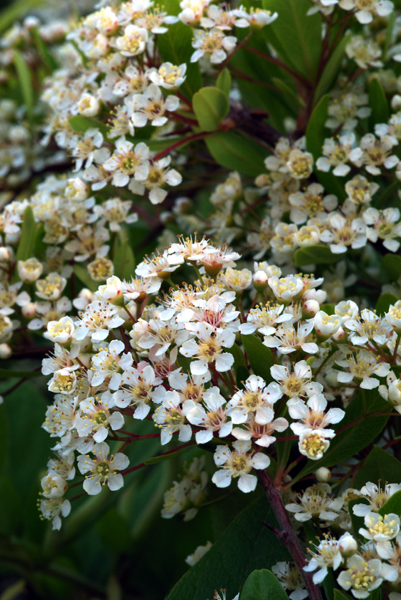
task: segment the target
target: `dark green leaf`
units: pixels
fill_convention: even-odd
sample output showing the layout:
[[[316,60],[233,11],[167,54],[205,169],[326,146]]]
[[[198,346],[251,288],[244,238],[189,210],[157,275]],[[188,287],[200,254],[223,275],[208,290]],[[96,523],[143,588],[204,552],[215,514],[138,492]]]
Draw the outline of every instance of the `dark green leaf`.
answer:
[[[345,591],[337,589],[334,589],[334,600],[353,600],[353,597],[347,594]]]
[[[341,256],[340,254],[333,254],[329,247],[321,245],[315,245],[313,246],[308,246],[304,248],[300,249],[295,252],[294,258],[296,266],[301,267],[308,265],[315,264],[332,264],[340,260]]]
[[[8,424],[6,418],[5,410],[4,406],[0,406],[0,475],[1,475],[5,466],[6,462],[7,451],[8,435]]]
[[[217,163],[231,170],[235,170],[246,176],[255,177],[265,171],[264,162],[265,153],[257,143],[233,131],[228,131],[214,134],[205,138],[205,141],[209,151]]]
[[[107,137],[108,132],[108,128],[105,124],[100,122],[93,118],[78,115],[69,118],[69,124],[74,131],[78,133],[85,133],[89,129],[96,128],[102,133],[104,137]]]
[[[253,335],[242,335],[241,337],[249,362],[254,373],[260,376],[267,382],[272,381],[272,377],[269,369],[274,365],[274,359],[271,350],[264,345],[260,339]]]
[[[401,462],[399,461],[392,455],[375,445],[373,448],[359,470],[354,480],[354,486],[359,489],[368,482],[370,481],[376,484],[381,481],[383,486],[385,482],[392,483],[399,483],[401,480]]]
[[[41,371],[15,371],[7,369],[1,368],[0,369],[0,379],[19,378],[23,378],[28,379],[37,377],[41,377],[42,375]]]
[[[186,79],[179,89],[186,97],[191,98],[194,93],[202,87],[202,78],[198,63],[190,63],[190,58],[194,51],[192,44],[193,33],[191,28],[185,25],[181,22],[169,26],[168,31],[158,37],[157,46],[163,61],[168,61],[177,66],[183,63],[187,63],[187,70]]]
[[[381,83],[377,77],[372,77],[372,78],[369,84],[369,104],[372,111],[370,118],[370,125],[372,131],[375,124],[387,123],[389,119],[389,111],[387,99]]]
[[[393,254],[386,254],[383,260],[383,264],[384,268],[388,274],[392,282],[396,282],[401,276],[401,257],[397,255]]]
[[[358,540],[363,541],[364,539],[359,532],[360,528],[364,527],[364,517],[359,517],[353,513],[353,507],[357,504],[370,504],[367,498],[361,497],[363,498],[355,498],[351,499],[348,503],[348,508],[351,520],[353,532],[353,536]]]
[[[231,89],[231,75],[228,69],[223,69],[219,75],[216,81],[216,87],[218,88],[228,97],[229,93]]]
[[[325,314],[331,315],[335,314],[335,308],[333,304],[329,304],[322,304],[319,309],[327,313]]]
[[[287,596],[281,584],[274,574],[266,569],[253,571],[246,580],[240,595],[240,600],[287,600]]]
[[[340,40],[335,49],[331,54],[321,76],[314,95],[314,104],[317,104],[322,96],[330,90],[337,77],[341,67],[341,63],[345,53],[345,49],[352,36],[351,32]]]
[[[135,276],[135,260],[133,252],[128,242],[124,242],[124,243],[120,245],[115,255],[113,260],[115,271],[116,276],[123,280],[131,280],[131,278]]]
[[[58,66],[57,62],[54,56],[49,50],[45,43],[41,37],[37,28],[36,27],[31,29],[31,33],[35,42],[36,47],[38,51],[41,56],[43,62],[46,66],[48,71],[52,73]]]
[[[271,44],[276,50],[284,62],[293,69],[311,81],[314,81],[320,59],[322,34],[321,29],[321,14],[306,16],[311,5],[309,0],[267,0],[263,0],[263,8],[279,14],[278,19],[268,26],[266,34]]]
[[[0,12],[0,33],[5,32],[12,24],[29,11],[29,10],[42,4],[42,0],[17,0],[12,2],[5,8]]]
[[[199,562],[194,565],[181,579],[175,586],[166,600],[204,600],[212,597],[215,589],[227,588],[227,598],[231,599],[237,594],[251,572],[257,569],[271,568],[277,561],[288,560],[287,550],[260,521],[264,521],[276,526],[276,521],[272,511],[265,497],[260,497],[255,500],[243,510]]]
[[[201,128],[205,131],[210,132],[218,130],[221,123],[229,112],[229,104],[226,96],[224,92],[216,87],[205,87],[198,91],[193,97],[193,108]]]
[[[376,311],[378,315],[383,315],[387,312],[388,312],[389,307],[397,302],[398,298],[394,295],[390,293],[385,293],[380,295],[376,304]]]
[[[14,64],[17,72],[22,94],[26,108],[28,117],[31,121],[33,117],[34,92],[33,89],[32,78],[30,70],[25,61],[22,54],[18,51],[14,49]]]

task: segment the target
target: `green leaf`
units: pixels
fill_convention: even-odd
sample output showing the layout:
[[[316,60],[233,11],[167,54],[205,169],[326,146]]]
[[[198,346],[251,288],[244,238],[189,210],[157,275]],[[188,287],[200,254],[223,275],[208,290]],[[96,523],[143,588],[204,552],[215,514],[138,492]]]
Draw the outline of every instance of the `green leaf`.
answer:
[[[398,300],[398,298],[394,295],[390,293],[383,293],[385,294],[381,294],[377,301],[376,306],[376,311],[378,315],[384,315],[388,310],[390,306],[391,305],[395,304]]]
[[[347,593],[342,590],[336,589],[334,589],[334,600],[353,600],[353,597],[349,596]]]
[[[33,113],[34,95],[31,71],[27,65],[23,56],[18,50],[14,50],[14,63],[18,76],[18,78],[28,117],[31,122],[33,118]]]
[[[229,93],[231,89],[231,75],[228,69],[224,68],[221,72],[218,77],[216,81],[216,87],[218,88],[228,97]]]
[[[234,365],[233,365],[236,375],[236,382],[239,386],[239,382],[244,379],[244,373],[248,378],[249,374],[247,369],[247,365],[245,357],[241,349],[238,344],[234,344],[231,348],[227,349],[228,352],[233,355],[234,359]]]
[[[75,264],[73,268],[74,273],[79,280],[84,284],[84,286],[91,290],[92,292],[96,292],[99,286],[99,283],[93,280],[90,275],[86,267],[78,264]]]
[[[328,108],[330,99],[328,95],[324,95],[321,99],[313,111],[308,124],[306,132],[306,145],[307,151],[313,155],[315,162],[322,156],[322,150],[325,138],[330,136],[329,130],[325,126],[328,115]],[[327,173],[316,169],[315,171],[320,183],[322,184],[326,192],[333,193],[340,199],[345,199],[346,195],[344,186],[340,183],[339,178],[335,177],[331,172]]]
[[[124,243],[120,245],[115,255],[113,260],[115,271],[116,276],[123,280],[130,280],[135,274],[135,260],[133,252],[128,242],[124,242]]]
[[[384,268],[388,274],[392,282],[396,282],[401,276],[401,257],[397,255],[393,254],[386,254],[383,260],[383,264]]]
[[[252,571],[259,569],[271,568],[277,561],[288,560],[289,556],[287,550],[277,539],[272,532],[262,525],[261,520],[277,526],[272,510],[264,496],[258,498],[249,504],[236,518],[224,532],[213,546],[178,582],[168,596],[166,600],[202,600],[213,597],[213,592],[222,588],[227,588],[227,598],[231,600],[238,592]]]
[[[387,514],[394,513],[401,517],[401,491],[396,491],[389,499],[379,510],[379,514],[383,516]]]
[[[41,37],[37,28],[35,27],[31,29],[31,33],[35,42],[36,47],[38,51],[41,56],[43,62],[46,66],[49,72],[51,73],[58,68],[57,62],[53,54],[51,53]]]
[[[296,266],[300,267],[313,264],[332,264],[340,260],[341,256],[340,254],[333,254],[329,247],[321,245],[313,245],[300,249],[295,252],[294,258]]]
[[[342,61],[345,53],[345,49],[352,36],[352,32],[345,36],[337,45],[335,49],[331,54],[321,76],[314,95],[314,104],[317,104],[322,96],[330,90],[338,75],[340,70]]]
[[[352,525],[353,535],[356,539],[360,541],[364,540],[363,536],[359,533],[360,528],[364,527],[364,518],[359,516],[355,515],[353,511],[353,507],[357,504],[369,504],[368,498],[362,497],[360,498],[352,498],[348,503],[348,509],[350,516]]]
[[[359,470],[354,480],[354,484],[355,488],[359,489],[369,481],[370,481],[376,484],[381,480],[383,486],[385,482],[392,483],[399,483],[401,480],[401,462],[387,452],[375,445],[373,448]]]
[[[227,131],[214,134],[205,138],[205,142],[210,153],[217,163],[231,170],[238,171],[245,176],[256,177],[265,170],[264,163],[265,152],[260,147],[257,143],[233,131]]]
[[[221,123],[229,112],[229,104],[226,96],[224,92],[216,87],[205,87],[198,91],[193,97],[193,108],[200,126],[202,130],[210,132],[218,130]]]
[[[337,429],[341,429],[348,425],[353,424],[336,435],[322,459],[318,461],[309,461],[303,470],[296,476],[296,480],[314,471],[323,466],[328,467],[338,464],[357,453],[364,448],[378,436],[385,426],[388,420],[388,416],[368,416],[375,411],[388,412],[388,403],[381,398],[377,390],[361,390],[353,399],[345,410],[345,415],[342,421],[339,422]],[[368,479],[359,485],[354,481],[355,488],[361,487]]]
[[[274,359],[271,350],[264,345],[259,338],[253,335],[242,335],[241,337],[249,362],[254,373],[264,379],[267,383],[272,381],[272,377],[269,369],[274,365]]]
[[[0,406],[0,474],[2,474],[5,467],[7,454],[8,434],[9,436],[8,427],[4,406]]]
[[[391,207],[398,207],[400,200],[398,194],[399,182],[397,181],[389,185],[387,185],[383,193],[374,200],[373,206],[378,209],[383,209]]]
[[[314,81],[321,56],[321,45],[322,35],[320,14],[306,15],[311,6],[310,0],[263,0],[263,8],[272,12],[277,12],[280,16],[267,28],[266,37],[286,64],[309,80]]]
[[[369,118],[371,130],[374,129],[374,125],[380,123],[387,123],[389,119],[389,111],[387,99],[383,88],[378,78],[373,76],[369,84],[369,104],[372,111],[370,118]]]
[[[287,600],[288,597],[279,581],[272,572],[266,569],[253,571],[246,581],[240,595],[240,600]]]
[[[320,310],[324,311],[326,314],[331,315],[335,314],[335,308],[334,304],[332,304],[326,303],[328,304],[323,304],[320,306]]]
[[[154,457],[152,457],[144,461],[144,464],[149,465],[157,464],[161,462],[170,460],[193,449],[193,446],[186,446],[186,447],[178,449],[177,451],[167,454]]]
[[[202,87],[202,77],[200,71],[199,64],[189,62],[194,50],[192,43],[193,36],[192,29],[181,22],[169,26],[168,31],[162,35],[158,36],[157,47],[163,61],[168,61],[177,66],[183,63],[187,63],[186,81],[180,86],[180,90],[186,97],[191,98],[193,94]]]
[[[96,128],[102,133],[105,138],[108,134],[108,128],[105,124],[100,122],[93,118],[78,115],[69,118],[69,124],[73,130],[78,133],[85,133],[89,129]]]
[[[36,225],[34,215],[31,206],[27,206],[24,212],[23,222],[21,229],[21,236],[16,255],[16,263],[20,260],[24,261],[34,256],[35,234],[36,229]]]

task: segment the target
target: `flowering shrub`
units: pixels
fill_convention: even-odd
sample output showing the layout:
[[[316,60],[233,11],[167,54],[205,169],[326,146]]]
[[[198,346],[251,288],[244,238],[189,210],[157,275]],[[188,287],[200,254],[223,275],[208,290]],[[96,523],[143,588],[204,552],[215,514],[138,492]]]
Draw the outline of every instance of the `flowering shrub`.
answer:
[[[241,600],[291,600],[401,599],[401,429],[401,217],[400,210],[401,152],[401,4],[384,0],[254,0],[237,7],[205,0],[101,2],[77,19],[49,20],[49,15],[29,16],[12,25],[18,4],[8,11],[0,48],[0,185],[0,348],[2,388],[4,441],[4,465],[0,488],[7,523],[0,528],[7,598],[25,589],[34,598],[142,598]],[[37,489],[40,520],[31,508]]]

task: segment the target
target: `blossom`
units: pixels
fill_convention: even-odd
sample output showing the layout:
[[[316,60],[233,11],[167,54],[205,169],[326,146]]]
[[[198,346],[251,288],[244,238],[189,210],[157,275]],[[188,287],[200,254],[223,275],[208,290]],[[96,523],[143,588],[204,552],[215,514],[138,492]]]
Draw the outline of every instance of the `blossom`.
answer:
[[[221,30],[214,28],[209,31],[195,30],[195,38],[191,45],[195,48],[195,51],[191,57],[191,62],[196,62],[205,55],[209,57],[212,64],[218,64],[224,61],[227,57],[227,52],[231,52],[234,48],[237,42],[236,36],[226,36]]]
[[[355,15],[358,21],[363,24],[369,24],[373,19],[373,12],[382,17],[389,15],[394,10],[394,4],[388,0],[370,0],[367,2],[362,2],[359,0],[339,0],[339,6],[345,10],[356,10]]]
[[[186,421],[185,414],[182,409],[180,403],[180,395],[175,391],[167,391],[164,396],[161,404],[155,411],[153,418],[158,427],[161,429],[161,444],[164,445],[168,443],[172,438],[173,434],[178,432],[178,440],[182,442],[188,441],[192,435],[192,431],[191,427]]]
[[[109,303],[96,301],[89,304],[84,311],[80,314],[80,318],[77,322],[74,334],[74,339],[81,341],[87,336],[91,336],[93,341],[103,341],[108,337],[110,330],[120,327],[125,321],[118,315],[118,308]]]
[[[179,105],[179,100],[176,96],[170,95],[164,100],[160,89],[156,84],[152,83],[141,95],[134,95],[133,100],[133,105],[132,122],[135,127],[144,127],[149,119],[153,126],[162,126],[167,122],[166,111],[175,111]]]
[[[156,377],[154,369],[149,365],[145,365],[141,370],[131,367],[124,371],[122,375],[120,387],[113,395],[115,405],[120,408],[125,408],[131,405],[135,407],[134,418],[142,420],[149,414],[151,406],[148,404],[152,401],[158,404],[163,400],[165,393],[165,389],[161,384],[161,379]]]
[[[118,411],[109,412],[114,405],[112,396],[104,404],[93,398],[88,398],[80,403],[81,414],[77,419],[75,425],[79,435],[85,437],[92,435],[95,442],[102,443],[107,437],[109,432],[108,429],[109,425],[113,431],[121,429],[124,424],[124,416]]]
[[[295,563],[285,562],[279,562],[272,566],[271,570],[278,579],[284,589],[290,591],[289,597],[293,600],[303,600],[308,597],[308,592],[305,588],[305,585],[300,572]]]
[[[78,457],[78,468],[82,474],[88,473],[83,484],[84,490],[90,495],[96,495],[101,492],[102,486],[107,485],[111,491],[115,491],[124,486],[123,476],[118,472],[127,468],[129,461],[128,457],[121,453],[109,456],[110,447],[104,442],[93,445],[92,451],[94,458],[87,455],[82,455]]]
[[[195,437],[197,444],[202,444],[211,441],[217,432],[221,438],[225,437],[232,432],[233,423],[227,419],[226,402],[223,396],[219,393],[218,388],[213,387],[206,391],[203,396],[202,401],[198,402],[190,399],[184,402],[183,408],[186,418],[191,424],[201,427],[201,430],[196,433]]]
[[[374,559],[366,561],[362,556],[356,554],[347,560],[347,570],[342,571],[337,579],[340,586],[347,591],[350,589],[354,597],[360,599],[368,598],[371,591],[378,588],[382,584],[383,580],[381,576],[382,564],[379,559]]]
[[[368,512],[364,517],[365,528],[360,528],[359,533],[365,538],[380,543],[391,540],[397,536],[400,530],[400,519],[398,515],[391,513],[387,514],[384,516],[374,512]]]
[[[355,378],[362,389],[374,389],[379,386],[379,380],[373,376],[384,377],[388,374],[390,368],[389,364],[378,361],[377,357],[367,351],[360,351],[355,355],[351,355],[347,358],[343,360],[337,360],[336,364],[347,370],[337,372],[337,378],[340,383],[350,383]]]
[[[317,170],[318,169],[328,173],[333,165],[333,174],[336,176],[344,176],[348,174],[351,169],[351,167],[347,164],[348,160],[354,160],[358,158],[362,155],[362,151],[360,148],[352,149],[352,147],[355,143],[355,135],[352,133],[347,133],[339,138],[339,141],[337,142],[331,138],[325,139],[322,151],[324,156],[319,158],[316,163]]]
[[[365,497],[369,502],[369,504],[355,504],[352,509],[354,514],[359,517],[363,517],[371,511],[378,511],[388,500],[396,492],[401,490],[401,485],[397,484],[385,484],[384,488],[371,482],[367,482],[366,485],[361,488],[360,492],[361,496]]]
[[[332,429],[327,429],[327,425],[339,423],[344,417],[345,413],[342,409],[336,408],[331,408],[327,413],[323,412],[327,409],[327,401],[322,394],[315,394],[310,397],[306,403],[299,401],[289,406],[289,413],[292,419],[296,419],[303,422],[292,423],[290,426],[294,433],[300,436],[308,432],[314,432],[324,438],[330,438],[334,437],[335,433]]]
[[[335,571],[343,562],[343,557],[341,553],[340,546],[341,540],[336,540],[332,538],[328,538],[320,541],[313,551],[312,555],[307,566],[303,569],[308,572],[316,571],[313,575],[313,581],[315,585],[320,584],[328,574],[328,568],[333,568]],[[347,536],[348,534],[343,534]]]
[[[233,395],[227,406],[228,413],[233,423],[238,424],[245,423],[250,415],[250,413],[255,413],[255,419],[256,423],[263,425],[273,421],[274,415],[273,404],[279,400],[282,396],[282,392],[279,385],[274,382],[267,384],[260,376],[252,375],[245,381],[244,390],[240,390]]]
[[[285,507],[289,512],[293,513],[296,520],[302,522],[312,519],[320,519],[324,521],[332,521],[337,518],[344,501],[340,498],[332,499],[330,495],[331,489],[328,484],[320,483],[306,489],[302,496],[298,496],[296,503],[287,504]]]
[[[310,397],[323,391],[323,387],[319,382],[313,381],[312,368],[303,360],[294,364],[292,373],[287,366],[281,365],[275,365],[270,368],[271,375],[275,380],[279,382],[282,391],[290,400],[286,402],[288,406],[306,397]]]
[[[240,440],[233,443],[233,450],[225,446],[220,446],[215,450],[214,458],[216,465],[223,469],[216,471],[212,478],[213,483],[218,487],[223,488],[228,487],[231,483],[232,478],[238,478],[238,486],[240,490],[246,493],[253,491],[256,487],[257,483],[257,476],[249,474],[252,469],[264,469],[268,467],[270,463],[270,459],[263,453],[257,453],[252,456],[250,453],[252,443],[249,441],[244,441]]]
[[[223,348],[229,348],[233,346],[235,339],[234,333],[229,328],[222,331],[218,331],[212,326],[206,323],[197,323],[196,335],[199,339],[199,343],[192,339],[185,342],[180,348],[180,353],[188,357],[195,357],[198,359],[191,362],[190,366],[192,375],[202,375],[206,373],[210,363],[215,363],[216,370],[220,372],[224,372],[230,369],[234,362],[234,358],[230,353],[223,352]]]

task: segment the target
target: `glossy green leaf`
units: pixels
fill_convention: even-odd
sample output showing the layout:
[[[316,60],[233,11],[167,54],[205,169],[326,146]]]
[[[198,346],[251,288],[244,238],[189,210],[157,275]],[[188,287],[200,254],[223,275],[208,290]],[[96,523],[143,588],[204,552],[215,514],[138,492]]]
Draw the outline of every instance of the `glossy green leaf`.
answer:
[[[335,308],[334,304],[332,304],[326,303],[328,304],[322,304],[319,309],[327,313],[325,314],[331,315],[335,314]]]
[[[25,210],[22,224],[21,229],[21,236],[16,255],[16,259],[17,263],[20,260],[24,261],[34,256],[35,235],[36,229],[36,225],[33,211],[30,205]]]
[[[168,31],[162,35],[158,36],[157,45],[158,50],[163,60],[178,66],[183,63],[187,63],[187,70],[185,82],[180,86],[180,92],[184,94],[187,98],[191,98],[193,94],[202,87],[202,78],[198,63],[191,63],[190,58],[194,51],[192,44],[193,35],[192,29],[181,22],[169,26]]]
[[[337,589],[334,589],[334,600],[353,600],[353,597],[347,594],[345,591]]]
[[[387,123],[389,119],[389,109],[387,99],[383,88],[378,78],[373,76],[369,84],[369,105],[371,109],[370,124],[372,130],[374,129],[374,125],[377,124]]]
[[[29,119],[32,120],[33,116],[34,92],[31,72],[22,54],[18,51],[14,49],[14,63],[18,76],[19,83]]]
[[[314,100],[314,104],[318,103],[322,96],[328,92],[338,76],[343,58],[345,53],[345,49],[352,36],[352,32],[341,39],[334,50],[331,54],[329,59],[327,62],[315,91]]]
[[[124,242],[124,243],[120,245],[115,254],[113,261],[116,276],[123,280],[131,280],[131,278],[135,277],[135,260],[133,252],[128,242]]]
[[[234,359],[234,370],[237,376],[237,386],[239,382],[239,376],[242,377],[241,373],[244,373],[244,370],[247,370],[247,366],[244,354],[238,344],[234,344],[231,348],[227,349],[228,352],[233,355]]]
[[[253,571],[246,580],[240,595],[240,600],[287,600],[288,597],[276,576],[270,571],[266,569]]]
[[[385,254],[383,261],[383,265],[385,270],[390,278],[391,282],[396,282],[401,276],[401,257],[397,255],[393,254]]]
[[[320,13],[308,16],[307,13],[311,6],[309,0],[267,0],[263,0],[263,8],[279,14],[278,18],[267,28],[266,36],[281,58],[286,64],[312,82],[316,75],[321,53],[321,42],[322,38]]]
[[[242,335],[241,337],[249,363],[254,373],[260,376],[267,382],[272,381],[272,377],[269,369],[274,365],[274,360],[273,355],[270,349],[264,345],[260,339],[253,335]]]
[[[255,142],[238,133],[231,131],[212,134],[204,139],[210,153],[217,163],[231,170],[239,171],[242,175],[254,177],[265,171],[264,163],[265,151]]]
[[[359,532],[360,528],[364,527],[364,518],[359,516],[355,515],[353,511],[353,507],[357,504],[364,504],[368,505],[369,503],[368,499],[364,497],[360,498],[355,498],[351,499],[348,503],[348,510],[350,515],[352,526],[352,533],[355,538],[363,543],[364,538]]]
[[[227,589],[227,598],[231,600],[240,590],[250,573],[256,569],[263,569],[270,568],[279,560],[288,560],[289,556],[287,550],[260,521],[264,521],[276,526],[276,521],[272,511],[264,496],[258,498],[252,502],[242,511],[208,551],[178,582],[168,596],[166,600],[202,600],[213,597],[214,590]]]
[[[203,130],[208,132],[217,131],[220,125],[229,112],[229,104],[226,96],[224,92],[216,87],[205,87],[198,91],[193,97],[193,108],[200,126]]]
[[[376,306],[376,311],[378,315],[384,315],[388,310],[390,306],[391,305],[395,304],[398,300],[398,298],[394,295],[390,293],[383,293],[385,294],[381,294],[377,301]]]
[[[384,450],[375,445],[358,471],[354,480],[354,485],[358,490],[369,481],[377,484],[380,480],[383,486],[385,482],[392,483],[399,483],[401,480],[401,462]]]
[[[314,109],[308,123],[306,134],[306,145],[307,151],[313,155],[315,162],[322,156],[322,150],[325,139],[331,137],[331,133],[325,126],[328,116],[328,108],[330,100],[329,95],[324,95]],[[335,177],[330,171],[328,173],[315,169],[315,172],[320,182],[325,189],[326,193],[330,193],[334,194],[340,199],[344,199],[346,195],[345,192],[344,184],[340,182],[340,178]]]
[[[379,514],[383,516],[387,514],[394,513],[401,517],[401,491],[396,491],[388,500],[379,510]]]
[[[296,266],[300,267],[313,264],[332,264],[336,262],[341,259],[342,254],[333,254],[328,246],[318,245],[308,246],[304,248],[300,249],[295,252],[294,258]]]
[[[373,206],[378,209],[383,209],[391,207],[396,207],[398,208],[400,200],[398,195],[399,183],[400,182],[396,181],[391,184],[386,186],[384,190],[380,195],[375,198],[374,197]]]
[[[221,72],[218,77],[216,81],[216,87],[218,88],[228,97],[229,93],[231,89],[231,75],[228,69],[224,68]]]

